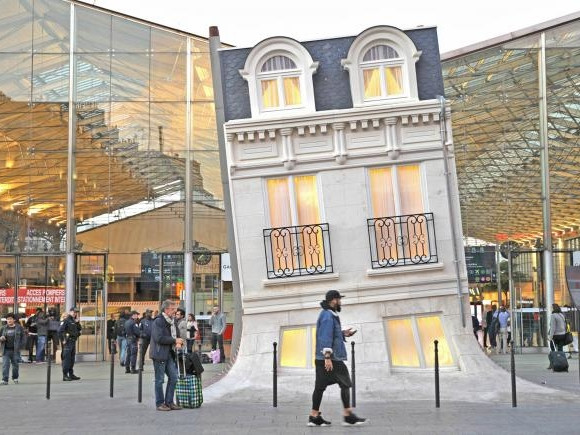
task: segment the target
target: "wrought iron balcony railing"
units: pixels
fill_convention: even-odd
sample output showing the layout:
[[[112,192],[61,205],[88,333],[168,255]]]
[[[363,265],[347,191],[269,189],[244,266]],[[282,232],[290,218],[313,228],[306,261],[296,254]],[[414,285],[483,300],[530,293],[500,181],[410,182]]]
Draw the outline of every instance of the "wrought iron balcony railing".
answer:
[[[406,215],[375,218],[367,220],[372,267],[374,269],[399,266],[433,263],[438,261],[434,221],[432,213]]]
[[[267,268],[267,275],[269,279],[329,273],[333,273],[329,228],[327,223],[265,229],[263,231],[265,252]]]

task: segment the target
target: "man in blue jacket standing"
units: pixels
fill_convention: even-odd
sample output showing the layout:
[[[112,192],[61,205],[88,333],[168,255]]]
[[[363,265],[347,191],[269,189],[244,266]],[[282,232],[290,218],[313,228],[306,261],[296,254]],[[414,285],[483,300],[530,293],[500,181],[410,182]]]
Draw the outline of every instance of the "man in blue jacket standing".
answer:
[[[174,301],[166,300],[161,304],[161,314],[154,319],[151,330],[150,356],[153,361],[155,376],[155,393],[156,409],[160,411],[181,410],[181,407],[173,403],[175,388],[177,381],[176,351],[182,348],[184,343],[183,339],[177,337],[176,327],[174,321],[174,316],[178,305]],[[165,375],[168,377],[168,384],[164,396],[163,387]]]
[[[329,425],[332,423],[323,418],[319,410],[325,388],[330,385],[338,384],[341,390],[341,398],[343,406],[343,425],[348,426],[360,425],[365,423],[366,419],[360,418],[353,413],[350,407],[350,395],[351,381],[348,370],[344,362],[348,358],[344,339],[353,335],[357,331],[350,328],[342,331],[339,314],[341,310],[341,300],[343,296],[336,290],[329,290],[321,304],[322,310],[318,316],[316,335],[316,349],[315,362],[316,374],[315,387],[312,397],[312,408],[309,418],[308,426],[316,427]]]

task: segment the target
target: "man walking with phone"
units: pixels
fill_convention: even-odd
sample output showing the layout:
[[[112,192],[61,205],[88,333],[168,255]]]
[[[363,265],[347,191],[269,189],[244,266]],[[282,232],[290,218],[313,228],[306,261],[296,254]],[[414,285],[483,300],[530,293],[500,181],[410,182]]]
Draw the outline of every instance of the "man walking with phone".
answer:
[[[350,397],[351,379],[347,368],[344,362],[348,358],[344,339],[353,335],[357,331],[350,328],[342,331],[340,319],[338,314],[341,310],[341,300],[343,296],[336,290],[329,290],[325,296],[325,300],[320,303],[322,310],[318,317],[316,333],[316,352],[315,361],[316,375],[315,386],[312,398],[312,409],[310,413],[308,425],[314,427],[327,426],[332,423],[324,419],[319,410],[324,391],[328,385],[338,384],[341,390],[341,398],[343,406],[343,426],[363,425],[367,419],[360,418],[353,413],[350,404]]]

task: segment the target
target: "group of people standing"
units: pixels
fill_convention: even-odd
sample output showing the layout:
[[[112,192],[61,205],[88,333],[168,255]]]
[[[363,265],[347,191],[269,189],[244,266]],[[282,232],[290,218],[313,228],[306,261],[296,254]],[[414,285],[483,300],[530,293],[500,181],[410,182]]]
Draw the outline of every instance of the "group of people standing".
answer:
[[[55,313],[50,310],[47,316],[42,309],[38,308],[33,316],[30,316],[22,327],[14,313],[7,313],[6,318],[6,324],[0,330],[0,353],[3,357],[2,379],[1,384],[7,386],[11,370],[12,372],[12,380],[17,385],[19,381],[19,364],[21,360],[21,351],[28,347],[29,353],[28,362],[33,363],[32,350],[34,345],[36,349],[36,357],[34,362],[40,363],[44,362],[46,344],[53,340],[53,353],[56,353],[56,343],[60,342],[62,346],[62,359],[63,381],[72,381],[81,379],[73,373],[76,353],[76,342],[81,333],[82,328],[80,323],[79,310],[73,306],[68,313],[63,314],[62,321],[58,323]]]
[[[510,329],[511,325],[511,317],[509,312],[504,305],[501,305],[498,311],[497,305],[494,304],[486,313],[485,318],[485,324],[483,327],[484,334],[483,343],[484,348],[487,349],[487,338],[489,338],[490,345],[489,348],[493,351],[497,351],[497,353],[507,353],[508,343],[511,343],[511,333]]]

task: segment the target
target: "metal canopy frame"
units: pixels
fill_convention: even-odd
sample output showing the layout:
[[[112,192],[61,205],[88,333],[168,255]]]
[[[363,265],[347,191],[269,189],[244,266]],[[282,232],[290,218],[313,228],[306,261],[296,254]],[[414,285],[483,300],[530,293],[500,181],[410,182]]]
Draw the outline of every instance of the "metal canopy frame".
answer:
[[[534,246],[538,238],[542,238],[542,210],[540,145],[539,73],[540,37],[544,33],[546,41],[546,67],[547,113],[552,231],[555,237],[574,237],[580,234],[580,12],[483,43],[443,55],[442,63],[446,97],[451,107],[454,144],[464,235],[494,243],[513,240]]]

